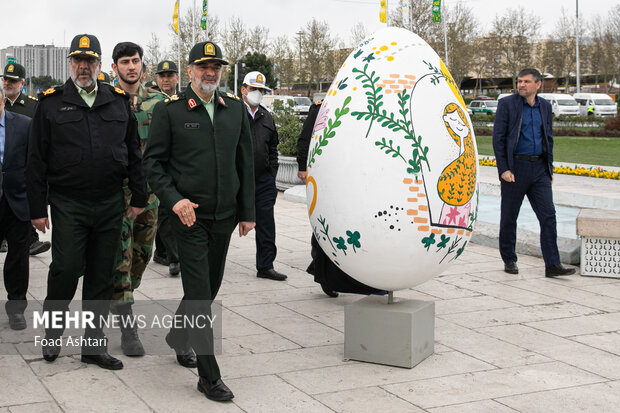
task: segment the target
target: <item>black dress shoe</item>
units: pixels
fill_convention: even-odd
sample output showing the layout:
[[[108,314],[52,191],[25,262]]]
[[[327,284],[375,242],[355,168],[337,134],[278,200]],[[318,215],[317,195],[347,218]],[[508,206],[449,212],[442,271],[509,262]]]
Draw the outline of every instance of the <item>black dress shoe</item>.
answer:
[[[258,270],[257,275],[257,277],[262,278],[273,279],[271,280],[281,281],[286,280],[287,276],[283,274],[276,271],[272,268],[273,269],[263,270]]]
[[[321,288],[326,295],[330,297],[334,298],[339,296],[339,293],[334,290],[331,290],[327,288],[322,284],[321,283]]]
[[[165,338],[167,344],[175,351],[177,360],[180,365],[187,368],[197,368],[197,360],[196,356],[192,350],[189,346],[180,347],[174,343],[171,337],[170,333],[168,333]]]
[[[123,368],[123,364],[120,360],[110,356],[107,352],[103,352],[105,353],[94,355],[81,355],[81,361],[88,364],[95,364],[102,368],[110,370],[119,370]]]
[[[27,326],[26,320],[23,314],[21,313],[17,313],[13,314],[8,314],[10,328],[14,330],[22,330],[26,328]]]
[[[179,262],[171,262],[169,265],[169,274],[172,276],[177,276],[180,272],[181,271]]]
[[[556,265],[554,266],[546,267],[545,272],[545,276],[548,277],[565,276],[570,275],[575,273],[575,269],[573,268],[566,268],[561,265]]]
[[[504,270],[506,273],[513,274],[518,274],[519,272],[516,262],[506,262],[504,265]]]
[[[39,241],[37,240],[32,243],[29,248],[29,255],[33,256],[47,251],[51,248],[51,243],[48,241]]]
[[[234,395],[230,389],[225,385],[221,379],[218,379],[212,382],[203,377],[200,377],[197,386],[198,391],[202,393],[209,399],[215,401],[229,401],[233,399]]]
[[[42,354],[44,359],[48,362],[52,362],[56,360],[60,352],[60,347],[56,345],[46,345],[42,346]],[[47,336],[45,340],[48,340]]]
[[[170,263],[167,257],[157,254],[157,250],[153,256],[153,261],[161,265],[168,266]]]

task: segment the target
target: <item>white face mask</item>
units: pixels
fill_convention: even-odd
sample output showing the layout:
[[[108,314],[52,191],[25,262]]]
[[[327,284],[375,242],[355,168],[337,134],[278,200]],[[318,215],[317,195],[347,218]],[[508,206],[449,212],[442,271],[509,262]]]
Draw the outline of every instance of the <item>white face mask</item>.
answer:
[[[261,92],[257,90],[254,91],[250,92],[248,92],[246,96],[249,104],[249,105],[254,107],[258,106],[261,102],[263,96]]]

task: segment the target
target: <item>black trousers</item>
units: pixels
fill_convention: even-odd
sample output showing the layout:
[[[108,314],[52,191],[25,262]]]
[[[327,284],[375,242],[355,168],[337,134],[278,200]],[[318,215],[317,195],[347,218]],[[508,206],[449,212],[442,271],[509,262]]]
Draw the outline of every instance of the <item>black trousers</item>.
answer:
[[[7,314],[23,313],[27,305],[27,301],[26,296],[29,283],[29,261],[30,229],[31,225],[29,221],[20,221],[15,215],[11,209],[5,197],[0,198],[0,240],[6,237],[8,245],[8,250],[4,264],[3,272],[4,278],[4,284],[8,294],[8,301],[5,306]]]
[[[182,301],[177,310],[176,315],[187,315],[210,314],[210,302],[215,299],[221,285],[224,272],[226,257],[232,233],[237,223],[234,217],[221,220],[197,220],[192,227],[186,227],[176,216],[170,216],[170,225],[174,232],[178,248],[179,259],[182,269],[182,279],[184,295]],[[212,381],[222,377],[215,357],[213,353],[213,331],[209,328],[195,328],[193,329],[171,329],[171,336],[172,342],[181,345],[189,343],[196,353],[197,357],[199,376],[204,377]]]
[[[515,250],[517,234],[517,220],[523,200],[526,194],[540,225],[540,242],[542,253],[546,266],[560,265],[560,259],[557,244],[556,213],[553,201],[551,179],[548,169],[547,162],[544,158],[533,162],[515,159],[514,170],[515,182],[507,182],[501,179],[501,211],[499,240],[500,254],[504,262],[517,262],[517,256]]]
[[[112,297],[115,257],[120,242],[121,224],[125,209],[123,194],[120,187],[118,194],[100,201],[88,201],[72,198],[50,191],[49,198],[53,225],[52,234],[52,261],[48,272],[47,295],[44,304],[44,311],[67,311],[70,302],[74,297],[80,276],[84,274],[82,298],[82,307],[84,311],[92,311],[95,316],[95,328],[87,328],[84,337],[99,339],[105,337],[99,322],[101,316],[107,316],[109,309],[109,301]],[[106,349],[101,347],[87,348],[82,347],[82,354],[98,354]],[[64,329],[50,329],[45,330],[48,337],[56,338],[63,334]]]
[[[256,266],[257,270],[268,270],[273,268],[273,263],[276,257],[277,251],[275,242],[276,236],[274,213],[274,207],[278,192],[275,183],[275,179],[270,173],[266,173],[256,178],[255,185],[255,199],[256,221],[255,233],[256,251]]]

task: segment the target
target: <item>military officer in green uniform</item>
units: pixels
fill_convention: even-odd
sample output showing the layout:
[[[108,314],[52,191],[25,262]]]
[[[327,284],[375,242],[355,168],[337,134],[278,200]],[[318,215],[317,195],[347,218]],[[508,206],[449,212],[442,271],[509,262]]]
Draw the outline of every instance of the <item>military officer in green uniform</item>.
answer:
[[[158,263],[169,267],[169,274],[173,276],[178,275],[180,271],[180,267],[176,253],[176,247],[167,224],[168,220],[168,211],[164,208],[159,209],[160,219],[158,222],[158,229],[155,240],[155,250],[153,260]],[[172,60],[165,60],[158,63],[156,73],[156,83],[159,89],[168,97],[174,96],[177,92],[177,86],[179,82],[179,78],[177,65]]]
[[[139,217],[147,203],[146,182],[143,173],[137,123],[129,105],[128,96],[123,90],[99,83],[97,79],[101,66],[101,48],[98,40],[94,35],[82,34],[72,39],[68,62],[71,76],[64,85],[46,90],[42,94],[31,125],[27,169],[27,192],[32,222],[38,230],[43,232],[50,227],[47,208],[49,203],[53,225],[52,238],[52,260],[49,271],[44,311],[68,311],[69,304],[75,293],[79,278],[83,274],[83,310],[94,314],[94,327],[87,327],[83,338],[89,345],[82,345],[82,361],[115,370],[123,367],[122,362],[107,353],[107,343],[99,319],[107,316],[113,291],[114,261],[120,237],[123,214],[131,218]],[[56,343],[48,342],[42,349],[44,359],[51,362],[56,359],[61,349]],[[123,180],[128,177],[132,196],[130,205],[126,209],[123,194]],[[64,328],[46,328],[46,339],[56,339],[62,335]]]
[[[171,226],[176,240],[182,273],[184,296],[176,314],[191,315],[208,313],[220,287],[231,234],[238,222],[240,236],[244,236],[255,227],[253,153],[249,124],[244,104],[232,94],[221,94],[217,89],[221,77],[222,65],[228,64],[222,57],[221,48],[212,42],[201,42],[190,50],[188,72],[191,82],[183,93],[155,106],[149,140],[144,157],[144,165],[149,183],[164,207],[172,211]],[[218,365],[212,351],[212,330],[206,329],[172,329],[165,339],[176,352],[180,364],[192,357],[191,348],[196,350],[199,376],[198,389],[210,400],[223,401],[233,399],[233,394],[222,381]]]
[[[9,63],[4,67],[3,82],[3,87],[7,98],[6,100],[5,109],[10,112],[21,114],[33,118],[37,103],[37,98],[25,95],[22,91],[25,85],[26,70],[25,67],[17,63]],[[29,255],[36,255],[48,251],[51,245],[49,241],[40,241],[38,233],[34,227],[31,227],[30,236],[30,242]],[[5,241],[3,240],[0,248],[0,252],[7,252],[1,250],[5,245]]]
[[[177,65],[173,61],[167,60],[158,63],[156,74],[157,78],[157,82],[159,89],[169,97],[175,95],[177,91],[177,86],[179,82],[179,78]]]
[[[152,255],[152,250],[157,224],[159,202],[155,194],[149,192],[148,204],[142,213],[133,219],[126,217],[123,221],[119,249],[116,256],[114,283],[114,294],[112,298],[111,311],[121,316],[132,317],[133,291],[139,287],[143,274]],[[112,53],[113,63],[112,68],[118,77],[118,87],[128,93],[130,106],[138,122],[138,131],[142,152],[146,146],[153,109],[157,103],[164,100],[165,96],[154,90],[143,87],[141,83],[143,50],[141,46],[131,42],[122,42],[115,46]],[[138,335],[136,323],[121,323],[121,346],[124,354],[130,356],[143,356],[145,352]],[[132,195],[131,191],[126,184],[124,188],[126,206],[130,204]]]
[[[3,82],[3,86],[6,96],[6,110],[33,118],[37,102],[37,98],[25,95],[22,91],[25,85],[26,70],[25,67],[17,63],[9,63],[4,67]]]

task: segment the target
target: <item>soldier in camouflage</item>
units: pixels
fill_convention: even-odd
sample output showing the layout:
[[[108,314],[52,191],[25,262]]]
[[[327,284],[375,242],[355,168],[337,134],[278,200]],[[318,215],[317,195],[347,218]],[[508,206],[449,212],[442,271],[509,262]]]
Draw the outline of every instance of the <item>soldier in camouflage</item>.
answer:
[[[142,276],[151,257],[154,238],[156,232],[159,201],[153,192],[149,190],[148,206],[135,220],[123,219],[120,245],[116,259],[115,269],[113,302],[111,306],[111,311],[123,317],[132,317],[133,291],[139,287]],[[138,132],[143,153],[145,149],[153,110],[155,104],[166,99],[164,95],[152,89],[146,88],[141,84],[143,66],[142,62],[143,50],[139,45],[129,42],[124,42],[116,45],[112,53],[113,61],[112,68],[118,77],[118,86],[130,96],[130,105],[138,123]],[[128,356],[141,356],[145,353],[137,332],[137,327],[134,323],[132,327],[122,327],[122,349],[124,354]],[[132,197],[129,189],[125,186],[125,200],[128,205]]]

